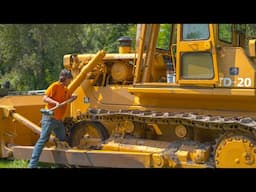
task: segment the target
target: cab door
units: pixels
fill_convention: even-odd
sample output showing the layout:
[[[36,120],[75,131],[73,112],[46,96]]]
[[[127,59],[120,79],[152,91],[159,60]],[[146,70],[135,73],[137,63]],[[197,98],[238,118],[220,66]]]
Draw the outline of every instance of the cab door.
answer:
[[[216,50],[214,38],[214,33],[213,24],[179,24],[177,27],[177,41],[176,64],[176,77],[177,83],[181,84],[208,85],[212,86],[218,84],[218,72]]]

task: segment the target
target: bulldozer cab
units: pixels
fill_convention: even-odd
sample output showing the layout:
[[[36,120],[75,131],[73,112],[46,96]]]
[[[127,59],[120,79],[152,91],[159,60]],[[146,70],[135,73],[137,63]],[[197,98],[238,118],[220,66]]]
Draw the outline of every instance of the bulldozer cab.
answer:
[[[138,57],[136,65],[134,84],[137,85],[152,83],[166,83],[166,85],[193,86],[216,87],[254,87],[253,78],[254,80],[254,73],[249,73],[249,76],[244,74],[251,68],[254,68],[252,63],[246,71],[242,61],[235,58],[242,53],[242,48],[246,48],[245,35],[245,25],[231,24],[148,24],[141,26],[137,51]],[[252,40],[249,54],[253,56],[255,44]],[[237,73],[240,68],[240,74]]]
[[[214,38],[214,30],[212,25],[204,24],[183,24],[178,26],[177,37],[177,57],[176,61],[177,69],[177,82],[181,84],[200,84],[215,85],[218,80],[218,70],[217,63],[216,48]]]
[[[135,81],[137,83],[158,82],[162,82],[182,84],[200,84],[215,85],[218,81],[218,71],[216,51],[214,31],[213,25],[203,24],[175,24],[167,26],[163,25],[143,25],[141,32],[141,39],[142,39],[138,48],[138,59],[135,77],[137,77]],[[163,51],[163,48],[159,49],[158,45],[162,46],[161,41],[169,37],[167,50]],[[170,73],[176,77],[170,81],[169,77]],[[166,29],[170,29],[169,33],[162,30]],[[144,70],[140,70],[141,67]],[[153,72],[150,75],[149,72]],[[168,37],[163,37],[164,35]],[[144,58],[146,58],[144,62]],[[141,74],[137,73],[141,72]]]

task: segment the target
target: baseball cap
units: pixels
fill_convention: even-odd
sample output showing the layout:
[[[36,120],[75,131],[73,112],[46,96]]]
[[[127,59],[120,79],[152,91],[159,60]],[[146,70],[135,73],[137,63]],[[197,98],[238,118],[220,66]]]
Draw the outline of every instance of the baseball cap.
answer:
[[[68,79],[72,79],[73,77],[71,71],[67,70],[68,69],[65,69],[61,70],[61,71],[59,75],[59,79],[61,80]]]

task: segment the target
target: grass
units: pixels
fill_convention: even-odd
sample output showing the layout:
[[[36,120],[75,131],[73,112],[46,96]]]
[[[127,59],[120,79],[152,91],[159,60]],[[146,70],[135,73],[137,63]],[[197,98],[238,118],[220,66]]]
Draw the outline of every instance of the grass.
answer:
[[[28,165],[28,161],[22,160],[11,160],[1,159],[0,162],[0,168],[26,168]]]
[[[0,168],[27,168],[28,166],[29,161],[25,160],[14,160],[0,159]],[[59,168],[63,167],[63,166],[55,164],[45,163],[40,163],[42,162],[38,163],[38,167],[43,168]]]

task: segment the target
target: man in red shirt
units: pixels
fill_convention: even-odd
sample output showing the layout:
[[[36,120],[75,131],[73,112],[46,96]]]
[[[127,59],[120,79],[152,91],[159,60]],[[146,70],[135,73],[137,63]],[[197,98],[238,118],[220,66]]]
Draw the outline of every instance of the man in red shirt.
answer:
[[[65,141],[65,129],[63,123],[63,119],[66,111],[67,105],[62,106],[58,108],[58,106],[59,105],[63,102],[71,98],[74,100],[77,98],[75,95],[71,95],[70,91],[67,88],[72,79],[72,75],[70,71],[64,69],[60,72],[59,76],[59,80],[55,82],[52,83],[47,89],[44,96],[43,95],[43,100],[46,104],[44,109],[50,109],[54,107],[57,107],[54,111],[54,115],[43,114],[41,124],[42,122],[42,127],[40,135],[40,137],[37,142],[32,153],[32,157],[29,163],[28,167],[31,168],[36,168],[42,151],[47,141],[49,140],[51,132],[53,131],[58,139],[61,141]]]

